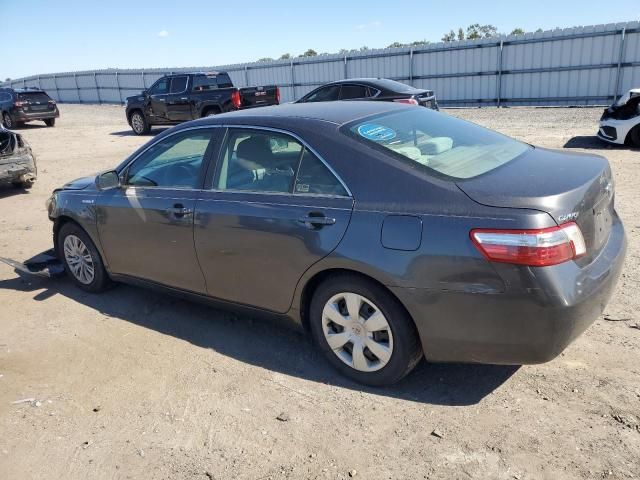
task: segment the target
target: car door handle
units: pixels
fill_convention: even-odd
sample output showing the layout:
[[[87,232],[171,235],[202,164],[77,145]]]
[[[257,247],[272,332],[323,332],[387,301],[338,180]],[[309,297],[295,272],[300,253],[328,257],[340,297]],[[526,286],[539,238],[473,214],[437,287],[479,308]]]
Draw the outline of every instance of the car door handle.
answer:
[[[172,215],[177,218],[181,218],[185,216],[191,215],[194,211],[192,209],[186,208],[181,204],[175,204],[174,206],[165,210],[168,213]]]
[[[187,101],[188,99],[188,97],[181,97],[180,100],[183,101]]]
[[[158,102],[166,102],[166,99],[161,98],[156,100],[160,101]]]
[[[325,216],[322,212],[311,212],[306,215],[299,218],[298,221],[299,223],[303,224],[309,228],[318,229],[323,227],[332,225],[336,223],[336,219]]]

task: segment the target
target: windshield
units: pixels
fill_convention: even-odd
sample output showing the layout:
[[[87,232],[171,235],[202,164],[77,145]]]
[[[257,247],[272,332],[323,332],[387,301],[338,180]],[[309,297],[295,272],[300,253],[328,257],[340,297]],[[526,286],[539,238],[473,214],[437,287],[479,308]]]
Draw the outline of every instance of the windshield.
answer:
[[[426,108],[412,107],[396,113],[389,113],[372,117],[348,125],[348,131],[351,136],[372,146],[390,153],[399,160],[408,161],[415,166],[425,168],[456,179],[464,179],[474,177],[490,171],[512,160],[532,147],[500,134],[471,123]]]

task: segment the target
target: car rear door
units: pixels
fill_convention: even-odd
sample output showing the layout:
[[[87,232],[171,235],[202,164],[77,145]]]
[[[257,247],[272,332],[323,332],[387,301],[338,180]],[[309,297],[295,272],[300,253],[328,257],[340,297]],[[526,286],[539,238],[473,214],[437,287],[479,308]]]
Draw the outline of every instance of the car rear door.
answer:
[[[311,266],[334,250],[342,238],[349,223],[353,204],[349,191],[322,160],[304,143],[286,132],[261,130],[256,128],[230,128],[220,152],[215,175],[211,182],[211,188],[203,191],[196,205],[194,239],[198,257],[206,282],[209,295],[221,299],[283,313],[290,308],[295,288],[303,273]]]
[[[210,127],[183,130],[163,137],[137,156],[120,174],[123,183],[122,187],[101,192],[96,202],[99,236],[110,272],[143,279],[169,286],[199,293],[206,293],[205,282],[196,257],[193,242],[193,215],[196,201],[203,183],[205,170],[215,144],[215,135],[222,129]]]
[[[167,96],[167,116],[170,121],[180,122],[187,121],[192,119],[192,105],[188,90],[188,75],[183,75],[181,76],[176,76],[171,78],[170,90]]]
[[[166,122],[168,120],[167,107],[167,98],[169,93],[170,77],[164,77],[155,82],[148,91],[149,95],[147,103],[148,114],[152,121]]]
[[[354,84],[343,84],[340,94],[340,100],[364,99],[369,96],[369,91],[367,86]]]

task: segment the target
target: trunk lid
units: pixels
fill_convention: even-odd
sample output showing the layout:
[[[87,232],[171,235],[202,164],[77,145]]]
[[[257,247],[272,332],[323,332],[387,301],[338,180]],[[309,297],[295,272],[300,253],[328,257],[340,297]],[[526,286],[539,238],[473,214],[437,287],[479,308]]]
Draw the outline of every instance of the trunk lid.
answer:
[[[261,106],[274,105],[278,104],[276,91],[277,87],[274,85],[269,86],[256,86],[240,88],[241,104],[241,108],[248,108]]]
[[[608,161],[601,156],[559,152],[538,148],[534,148],[508,163],[477,177],[456,181],[457,186],[474,201],[484,205],[496,207],[533,209],[546,212],[559,224],[575,221],[583,233],[588,253],[577,260],[579,264],[589,263],[599,252],[609,236],[612,224],[614,191],[611,171]]]

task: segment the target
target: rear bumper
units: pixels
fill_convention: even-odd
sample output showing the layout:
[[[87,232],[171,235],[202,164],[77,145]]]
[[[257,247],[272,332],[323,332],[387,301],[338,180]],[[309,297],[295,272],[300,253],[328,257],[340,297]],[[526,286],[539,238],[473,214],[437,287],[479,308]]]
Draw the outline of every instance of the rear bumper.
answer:
[[[609,239],[598,256],[587,266],[581,268],[573,262],[542,268],[526,268],[503,265],[501,267],[519,270],[520,284],[511,287],[503,293],[467,293],[390,287],[409,311],[416,323],[421,339],[425,356],[428,360],[438,362],[463,362],[520,365],[546,362],[556,357],[601,314],[612,294],[621,272],[626,252],[626,237],[622,223],[616,215]]]
[[[60,117],[59,112],[57,108],[53,111],[47,111],[27,113],[25,112],[14,112],[13,117],[14,121],[19,122],[24,122],[42,120]]]
[[[36,181],[37,171],[35,160],[32,153],[27,149],[24,153],[14,154],[4,157],[0,157],[0,184],[6,183],[17,182],[23,183]]]

